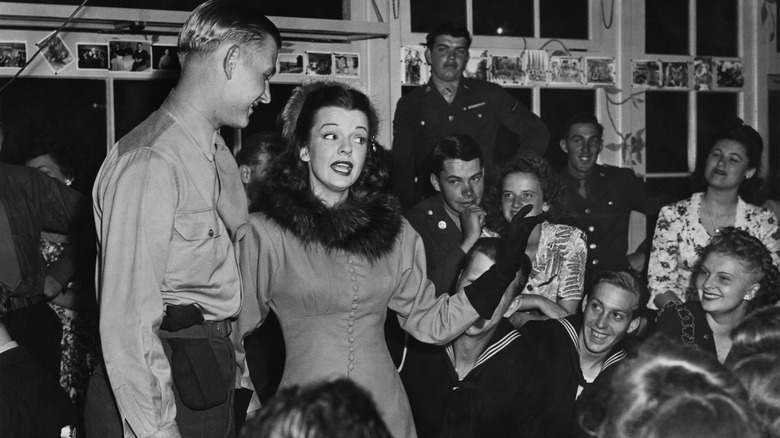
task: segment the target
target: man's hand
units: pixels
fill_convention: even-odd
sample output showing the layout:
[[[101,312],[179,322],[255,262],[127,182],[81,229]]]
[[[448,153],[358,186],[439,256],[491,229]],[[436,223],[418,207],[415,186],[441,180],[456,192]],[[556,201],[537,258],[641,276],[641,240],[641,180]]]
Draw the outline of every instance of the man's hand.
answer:
[[[47,275],[45,278],[43,292],[46,297],[50,299],[60,294],[63,287],[57,280],[52,277]]]
[[[486,213],[482,208],[477,205],[473,205],[464,209],[460,214],[460,221],[462,233],[462,241],[460,246],[464,253],[467,253],[480,237]]]

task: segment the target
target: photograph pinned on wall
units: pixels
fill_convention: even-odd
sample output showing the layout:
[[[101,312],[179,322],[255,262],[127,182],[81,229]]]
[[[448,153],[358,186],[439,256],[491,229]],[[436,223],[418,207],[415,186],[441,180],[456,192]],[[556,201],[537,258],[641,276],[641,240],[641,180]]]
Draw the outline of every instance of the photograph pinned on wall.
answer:
[[[612,85],[616,83],[615,74],[615,63],[614,58],[592,57],[594,58],[586,58],[587,83],[591,85]]]
[[[490,64],[490,57],[487,50],[470,50],[470,56],[463,74],[466,77],[486,81],[488,80],[488,72]]]
[[[716,80],[717,88],[740,88],[744,86],[743,68],[742,60],[726,60],[722,59],[714,61],[714,70],[716,74]]]
[[[516,85],[525,85],[527,76],[523,70],[520,57],[503,56],[491,56],[491,68],[489,72],[488,78],[490,82],[501,84]]]
[[[78,63],[77,65],[78,69],[89,69],[108,70],[108,49],[106,44],[77,44]]]
[[[401,78],[401,83],[405,85],[420,85],[428,82],[430,75],[430,67],[426,61],[424,55],[425,49],[421,46],[404,46],[401,47],[401,70],[403,74]]]
[[[336,76],[345,77],[359,77],[359,53],[335,53],[333,57],[335,66],[335,72]]]
[[[662,63],[657,60],[632,60],[632,86],[641,87],[641,86],[652,87],[661,87],[663,83],[663,72]]]
[[[38,47],[44,47],[41,52],[41,54],[46,60],[48,64],[55,74],[74,62],[75,60],[70,50],[60,36],[53,33],[39,41],[36,45]]]
[[[310,51],[305,53],[307,54],[306,73],[307,75],[326,76],[333,74],[333,58],[332,53],[326,52],[312,52]]]
[[[581,57],[564,56],[550,56],[550,83],[557,84],[580,84],[583,82],[582,59]]]
[[[152,68],[155,70],[180,71],[181,68],[178,57],[178,46],[168,45],[155,45],[151,47],[152,51]]]
[[[693,82],[694,90],[711,90],[713,87],[713,67],[712,58],[708,57],[695,57],[693,65]]]
[[[527,79],[526,84],[529,85],[543,85],[548,82],[549,58],[549,53],[544,50],[526,50],[522,52],[521,59],[521,68],[526,74]]]
[[[138,41],[109,41],[110,71],[139,72],[149,70],[151,67],[150,43]]]
[[[689,89],[689,70],[687,62],[670,62],[662,61],[663,71],[663,88]]]
[[[281,53],[278,55],[277,68],[277,72],[280,74],[304,74],[304,54],[300,53]]]
[[[27,56],[26,43],[17,41],[0,41],[0,68],[10,68],[17,69],[23,66],[27,61]]]

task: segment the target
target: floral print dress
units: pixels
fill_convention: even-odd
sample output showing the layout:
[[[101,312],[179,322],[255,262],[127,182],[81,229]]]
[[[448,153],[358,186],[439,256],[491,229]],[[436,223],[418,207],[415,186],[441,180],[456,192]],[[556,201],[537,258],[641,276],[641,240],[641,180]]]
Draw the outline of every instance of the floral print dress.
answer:
[[[62,355],[60,367],[60,385],[74,403],[79,404],[83,403],[91,372],[97,367],[99,343],[97,333],[97,318],[90,318],[77,312],[49,301],[49,306],[58,316],[62,324],[62,331],[63,335],[61,341]],[[47,266],[56,261],[63,251],[65,244],[59,235],[43,233],[40,242],[41,251]],[[64,293],[81,293],[77,285],[70,284]]]
[[[648,269],[648,285],[651,295],[648,307],[658,310],[653,301],[656,296],[668,290],[672,291],[684,302],[697,298],[693,275],[701,250],[708,244],[710,237],[701,221],[700,210],[703,193],[695,193],[691,198],[663,207],[660,211],[654,234]],[[734,226],[748,232],[760,240],[771,252],[775,265],[780,265],[780,230],[775,216],[770,210],[754,206],[738,198],[736,216]]]

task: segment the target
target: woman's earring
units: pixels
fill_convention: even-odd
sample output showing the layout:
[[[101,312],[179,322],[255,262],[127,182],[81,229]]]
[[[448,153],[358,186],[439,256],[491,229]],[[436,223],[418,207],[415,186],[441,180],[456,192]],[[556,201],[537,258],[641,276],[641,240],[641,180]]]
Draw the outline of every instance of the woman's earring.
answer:
[[[70,186],[71,186],[72,182],[73,182],[73,178],[66,178],[65,181],[65,185]]]

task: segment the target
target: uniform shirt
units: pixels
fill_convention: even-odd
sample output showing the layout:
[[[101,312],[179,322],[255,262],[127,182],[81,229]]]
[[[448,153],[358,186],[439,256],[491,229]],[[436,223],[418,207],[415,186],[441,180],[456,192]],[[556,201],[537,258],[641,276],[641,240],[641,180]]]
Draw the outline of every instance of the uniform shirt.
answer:
[[[465,134],[471,136],[482,148],[486,173],[491,174],[493,167],[494,147],[499,126],[503,126],[517,136],[516,152],[534,151],[543,156],[549,141],[549,131],[544,123],[498,85],[468,78],[461,78],[456,95],[451,104],[446,101],[431,82],[418,88],[398,101],[393,124],[393,191],[400,198],[402,211],[407,211],[417,202],[435,194],[429,182],[430,167],[426,161],[435,145],[442,137],[452,134]]]
[[[225,320],[237,314],[241,303],[240,283],[237,257],[227,230],[216,209],[219,192],[215,162],[216,128],[173,90],[161,107],[117,144],[103,163],[93,190],[94,212],[101,250],[101,271],[98,279],[100,308],[100,332],[106,367],[120,413],[138,436],[165,435],[175,426],[175,401],[171,386],[171,371],[157,333],[162,320],[165,306],[197,304],[207,321]]]
[[[561,175],[564,186],[564,197],[574,212],[576,225],[586,233],[588,245],[588,255],[585,284],[589,285],[592,278],[602,270],[625,270],[630,267],[627,256],[630,215],[632,211],[644,213],[651,217],[657,212],[649,203],[644,183],[631,169],[625,169],[609,166],[595,165],[586,180],[587,200],[578,193],[579,181],[564,171]]]

